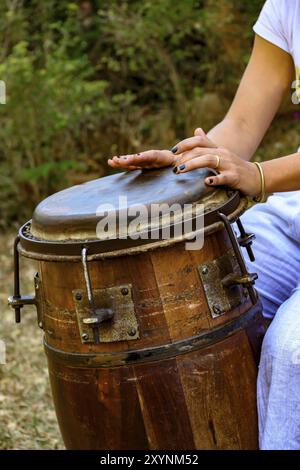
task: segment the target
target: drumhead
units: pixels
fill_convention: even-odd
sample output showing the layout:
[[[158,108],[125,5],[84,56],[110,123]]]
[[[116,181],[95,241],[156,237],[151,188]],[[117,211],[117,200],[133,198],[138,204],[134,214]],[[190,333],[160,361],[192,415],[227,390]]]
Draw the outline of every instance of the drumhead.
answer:
[[[47,198],[36,207],[32,220],[22,228],[20,233],[23,245],[34,251],[54,252],[58,251],[63,253],[67,245],[74,245],[69,251],[77,254],[78,250],[75,245],[79,246],[81,242],[97,242],[92,251],[104,251],[136,246],[151,242],[151,236],[148,240],[138,235],[152,232],[151,217],[153,207],[163,207],[158,217],[160,226],[175,226],[182,217],[182,209],[187,212],[187,217],[194,220],[204,215],[204,225],[209,226],[217,221],[216,213],[219,209],[228,214],[235,211],[240,203],[239,193],[222,187],[215,188],[206,186],[204,182],[206,177],[215,174],[214,170],[206,169],[198,169],[187,173],[175,175],[171,168],[125,172],[119,173],[65,189]],[[99,233],[99,222],[114,221],[112,234],[110,227],[104,234]],[[145,213],[145,209],[149,217],[143,216],[137,226],[131,227],[138,214]],[[126,234],[120,228],[120,221],[125,224]],[[110,239],[106,249],[104,242]],[[165,216],[170,208],[170,213]],[[103,242],[100,247],[99,242]]]

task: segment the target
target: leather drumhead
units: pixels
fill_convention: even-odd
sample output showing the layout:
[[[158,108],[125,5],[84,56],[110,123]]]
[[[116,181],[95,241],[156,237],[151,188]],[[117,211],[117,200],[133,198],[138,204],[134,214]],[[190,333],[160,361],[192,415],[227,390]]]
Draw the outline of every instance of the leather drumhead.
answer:
[[[170,167],[164,169],[124,172],[105,177],[66,189],[55,194],[42,201],[36,208],[33,216],[31,232],[33,236],[46,240],[70,240],[95,238],[95,228],[99,220],[99,206],[102,208],[107,206],[107,212],[116,211],[119,218],[121,212],[140,205],[166,204],[171,205],[175,203],[182,205],[201,201],[206,205],[211,207],[213,196],[217,193],[224,193],[224,203],[226,198],[226,192],[215,188],[207,187],[204,182],[205,177],[216,173],[208,169],[198,169],[188,173],[175,175]],[[222,199],[218,198],[218,204],[222,204]]]

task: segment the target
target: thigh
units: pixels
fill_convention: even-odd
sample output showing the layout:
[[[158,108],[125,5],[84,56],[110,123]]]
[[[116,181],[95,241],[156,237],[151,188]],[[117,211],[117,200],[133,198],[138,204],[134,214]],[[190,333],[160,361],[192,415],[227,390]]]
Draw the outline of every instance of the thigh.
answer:
[[[269,356],[273,358],[279,359],[281,364],[296,365],[300,373],[300,285],[298,285],[292,292],[290,297],[280,306],[268,329],[263,342],[262,353],[265,356]],[[299,401],[300,399],[300,389],[299,391]]]
[[[290,297],[293,290],[298,284],[300,280],[300,238],[295,230],[295,223],[298,219],[298,213],[300,213],[300,192],[283,195],[277,195],[270,197],[268,202],[264,204],[259,204],[248,210],[241,218],[246,230],[252,232],[256,235],[256,239],[253,244],[253,249],[255,256],[255,262],[247,262],[249,271],[258,273],[258,280],[256,284],[256,288],[260,294],[264,309],[264,315],[269,318],[273,317],[280,306],[284,302]],[[246,252],[245,254],[246,261],[248,258]]]
[[[282,304],[275,316],[264,338],[258,377],[257,395],[260,436],[260,449],[295,449],[300,450],[300,286],[292,291],[291,297]]]

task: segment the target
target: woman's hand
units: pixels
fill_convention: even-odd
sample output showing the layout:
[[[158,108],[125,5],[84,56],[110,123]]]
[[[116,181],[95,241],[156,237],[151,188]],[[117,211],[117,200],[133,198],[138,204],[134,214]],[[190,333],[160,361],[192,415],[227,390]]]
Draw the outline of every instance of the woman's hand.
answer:
[[[151,150],[135,154],[122,156],[116,156],[108,160],[108,165],[116,169],[133,170],[145,168],[145,169],[167,167],[175,164],[181,153],[196,148],[205,148],[216,147],[216,145],[209,139],[201,128],[195,129],[194,137],[189,138],[182,141],[177,144],[170,150]]]
[[[134,170],[141,169],[160,168],[170,166],[176,164],[176,159],[174,155],[171,151],[167,150],[149,150],[141,153],[123,156],[116,156],[108,160],[108,165],[115,169]]]
[[[176,174],[185,173],[198,168],[208,168],[215,169],[219,174],[205,179],[205,183],[209,186],[214,186],[225,185],[233,189],[238,189],[246,195],[253,197],[260,195],[261,189],[261,180],[259,170],[255,164],[244,160],[239,157],[232,152],[224,148],[199,148],[197,147],[189,151],[185,152],[178,156],[177,162],[173,170]]]
[[[213,186],[226,185],[234,189],[238,189],[248,196],[255,197],[260,194],[261,186],[260,174],[258,168],[252,163],[243,160],[239,157],[225,148],[219,147],[212,141],[207,136],[201,128],[196,129],[193,137],[184,140],[175,145],[171,150],[151,150],[136,154],[117,157],[108,160],[108,164],[112,167],[118,169],[130,170],[154,168],[159,168],[174,165],[173,171],[177,174],[184,173],[197,168],[203,168],[207,167],[217,170],[219,174],[206,179],[205,182],[208,186]]]

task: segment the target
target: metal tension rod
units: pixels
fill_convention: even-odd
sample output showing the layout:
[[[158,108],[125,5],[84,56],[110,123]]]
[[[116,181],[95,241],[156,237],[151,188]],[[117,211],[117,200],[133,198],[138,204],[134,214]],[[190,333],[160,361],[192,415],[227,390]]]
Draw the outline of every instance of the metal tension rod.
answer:
[[[219,211],[219,215],[224,224],[226,230],[230,239],[233,249],[241,271],[242,276],[246,279],[246,283],[244,280],[244,283],[248,290],[250,298],[254,305],[257,301],[257,295],[254,286],[255,281],[257,278],[257,274],[252,274],[248,272],[245,262],[242,255],[240,251],[239,245],[235,234],[228,219],[226,215],[220,212]]]
[[[21,310],[24,305],[36,305],[36,300],[35,296],[27,295],[29,296],[21,296],[20,291],[19,255],[18,249],[18,245],[21,237],[17,236],[14,242],[13,254],[14,256],[14,295],[8,298],[8,303],[15,311],[15,322],[20,324],[21,320]]]
[[[236,222],[240,232],[240,236],[238,239],[239,245],[246,248],[249,258],[251,262],[255,261],[255,257],[252,248],[252,243],[255,238],[255,235],[253,234],[246,233],[246,232],[240,218],[238,218]]]
[[[88,250],[87,247],[83,247],[82,250],[81,255],[84,275],[86,286],[87,294],[91,312],[92,317],[95,317],[95,321],[96,319],[97,320],[96,308],[92,289],[91,284],[90,276],[88,267],[87,254]],[[99,330],[98,326],[98,322],[96,321],[95,324],[91,324],[91,325],[93,332],[93,338],[95,343],[98,344],[100,343]]]
[[[100,338],[99,327],[101,323],[113,319],[114,315],[114,308],[97,308],[96,306],[92,288],[88,264],[87,256],[88,250],[85,245],[82,249],[81,256],[83,268],[86,287],[87,294],[90,310],[90,317],[83,319],[83,322],[91,327],[93,331],[93,338],[95,343],[98,344],[100,343]]]

